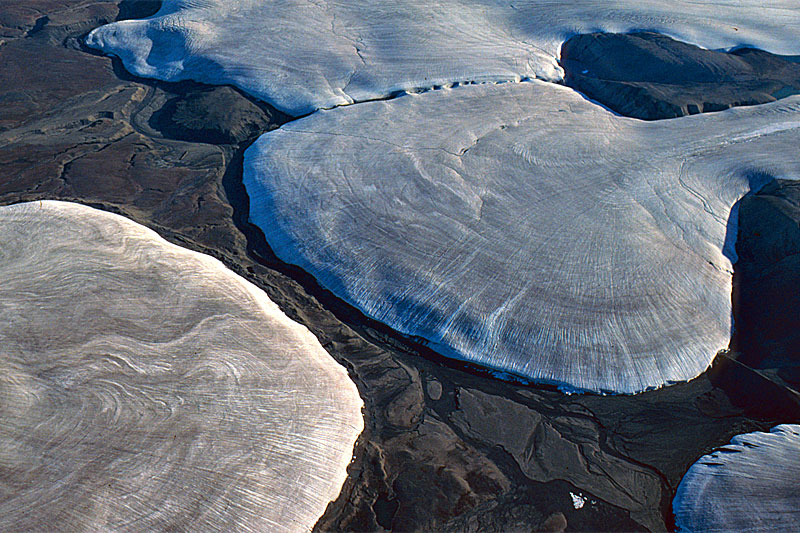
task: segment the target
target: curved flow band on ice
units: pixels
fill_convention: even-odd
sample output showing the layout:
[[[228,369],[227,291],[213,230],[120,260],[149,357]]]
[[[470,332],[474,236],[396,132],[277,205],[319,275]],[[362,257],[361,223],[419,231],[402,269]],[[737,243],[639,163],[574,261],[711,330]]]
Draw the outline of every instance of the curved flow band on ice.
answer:
[[[773,531],[796,531],[800,529],[800,492],[797,485],[800,474],[800,425],[785,424],[775,427],[769,433],[755,432],[734,437],[730,444],[698,460],[689,470],[679,485],[673,505],[678,531],[717,532],[744,531],[752,532]]]
[[[548,0],[451,0],[447,2],[359,0],[345,2],[298,0],[165,0],[162,9],[150,19],[122,21],[96,29],[88,36],[87,45],[120,57],[128,70],[137,75],[171,81],[190,79],[211,84],[232,84],[290,114],[299,115],[318,109],[387,97],[399,91],[446,86],[454,83],[512,81],[531,78],[558,81],[564,75],[557,62],[561,44],[576,33],[603,32],[655,31],[709,49],[727,49],[739,46],[757,47],[779,54],[800,54],[800,11],[794,1],[740,1],[578,0],[567,2]]]
[[[796,148],[800,142],[800,99],[796,96],[772,104],[650,123],[616,116],[564,87],[537,81],[524,84],[469,86],[320,111],[262,136],[245,154],[244,182],[250,197],[251,216],[279,257],[306,270],[337,295],[402,333],[426,339],[441,353],[535,380],[588,390],[633,393],[698,376],[728,343],[731,329],[731,261],[736,234],[735,204],[744,194],[775,178],[800,178]]]
[[[0,399],[0,530],[228,530],[309,531],[342,487],[355,440],[363,428],[360,399],[354,384],[306,328],[288,319],[261,290],[227,270],[216,259],[171,245],[153,232],[122,217],[75,204],[47,201],[0,207]]]

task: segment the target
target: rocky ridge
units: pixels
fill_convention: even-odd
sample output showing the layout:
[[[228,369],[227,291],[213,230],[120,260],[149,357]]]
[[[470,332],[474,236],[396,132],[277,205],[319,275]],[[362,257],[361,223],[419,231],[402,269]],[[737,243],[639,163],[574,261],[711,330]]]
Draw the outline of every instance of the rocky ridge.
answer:
[[[560,63],[565,71],[565,83],[600,103],[623,115],[646,120],[654,120],[722,110],[732,107],[767,103],[800,92],[800,64],[795,57],[780,56],[755,48],[737,48],[728,53],[704,49],[651,31],[626,34],[614,33],[594,33],[574,35],[562,45]]]

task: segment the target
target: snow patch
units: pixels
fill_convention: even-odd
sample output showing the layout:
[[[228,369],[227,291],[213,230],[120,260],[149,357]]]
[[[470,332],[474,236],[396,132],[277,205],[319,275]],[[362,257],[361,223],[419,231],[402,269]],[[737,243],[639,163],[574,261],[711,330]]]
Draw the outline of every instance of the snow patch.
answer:
[[[574,508],[577,510],[582,509],[586,503],[588,499],[581,494],[576,494],[570,491],[570,494]]]

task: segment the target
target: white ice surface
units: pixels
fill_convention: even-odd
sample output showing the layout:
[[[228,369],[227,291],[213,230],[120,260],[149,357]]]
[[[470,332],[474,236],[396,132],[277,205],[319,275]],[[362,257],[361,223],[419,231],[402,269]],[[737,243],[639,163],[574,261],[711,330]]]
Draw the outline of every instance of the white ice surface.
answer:
[[[213,258],[171,245],[153,232],[122,217],[75,204],[45,201],[0,208],[0,521],[1,531],[309,531],[341,488],[357,437],[363,428],[362,403],[354,384],[306,328],[290,320],[260,289],[232,273]]]
[[[616,116],[565,87],[537,81],[528,83],[468,86],[320,111],[262,136],[246,153],[244,180],[250,198],[251,220],[261,227],[279,258],[304,268],[340,297],[401,332],[429,340],[441,353],[530,378],[582,389],[631,393],[698,376],[728,343],[731,326],[731,262],[723,250],[737,230],[730,210],[741,196],[773,178],[800,178],[800,97],[770,104],[650,123]]]
[[[149,19],[123,21],[95,29],[87,39],[88,45],[120,57],[128,70],[138,75],[172,81],[191,79],[212,84],[233,84],[291,114],[299,115],[317,109],[383,97],[397,91],[463,82],[480,82],[534,78],[557,81],[563,74],[556,60],[561,44],[573,34],[594,31],[622,32],[636,30],[653,30],[711,49],[752,46],[783,54],[800,54],[800,11],[796,0],[710,0],[706,1],[620,0],[451,0],[442,3],[425,0],[343,0],[166,0],[159,13]]]
[[[573,507],[577,510],[582,509],[588,499],[581,494],[575,494],[570,491],[570,495],[573,503]]]
[[[800,529],[800,425],[781,425],[772,429],[770,433],[756,432],[734,437],[730,444],[698,460],[689,470],[679,485],[673,505],[678,531],[715,532],[796,531]]]

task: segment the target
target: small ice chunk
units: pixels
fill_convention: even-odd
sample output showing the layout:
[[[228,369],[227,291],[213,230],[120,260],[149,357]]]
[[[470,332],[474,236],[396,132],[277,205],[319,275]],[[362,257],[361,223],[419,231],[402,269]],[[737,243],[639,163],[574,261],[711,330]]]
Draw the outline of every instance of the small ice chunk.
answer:
[[[582,494],[576,494],[570,491],[570,495],[572,499],[573,505],[576,510],[583,508],[588,498],[583,496]]]

